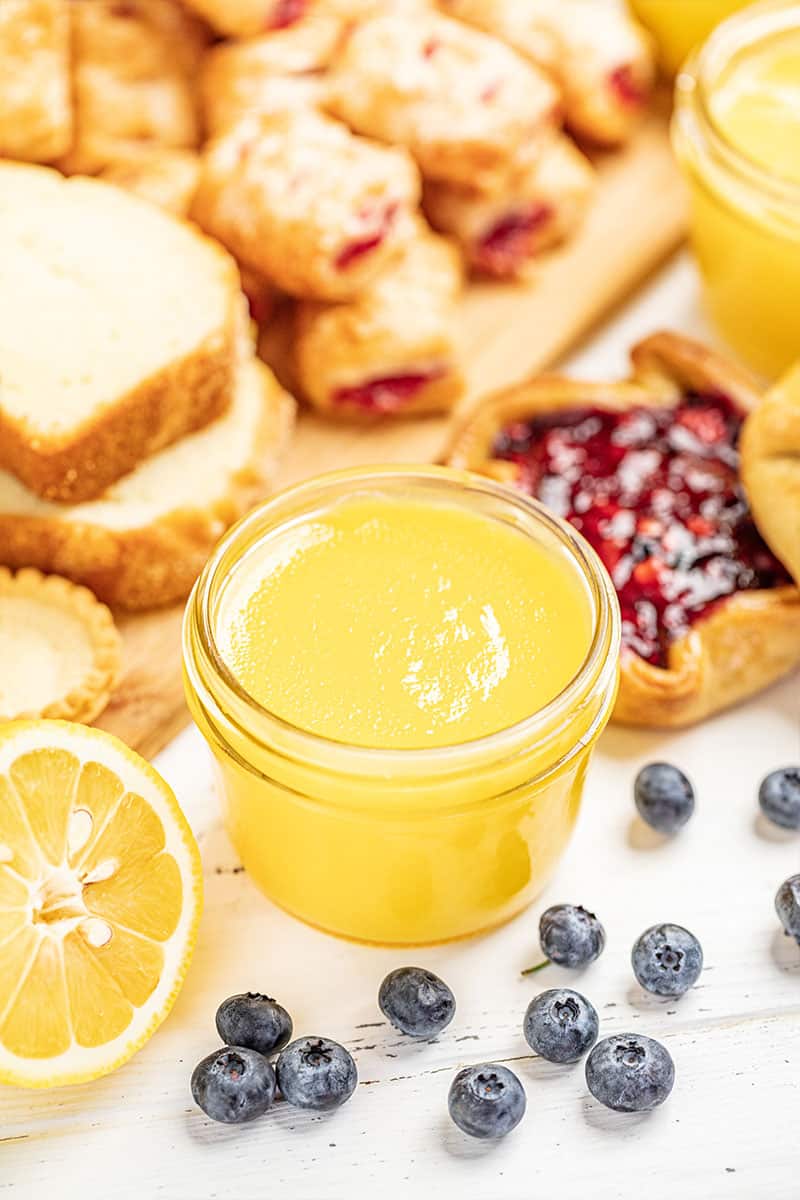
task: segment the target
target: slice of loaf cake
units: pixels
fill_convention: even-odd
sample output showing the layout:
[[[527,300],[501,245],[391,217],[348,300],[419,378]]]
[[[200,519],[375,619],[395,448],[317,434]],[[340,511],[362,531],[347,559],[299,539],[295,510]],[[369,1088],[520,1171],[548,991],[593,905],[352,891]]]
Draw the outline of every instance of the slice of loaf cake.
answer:
[[[242,303],[237,267],[224,250],[188,225],[109,184],[82,178],[66,179],[47,168],[0,162],[0,465],[16,474],[29,488],[46,498],[68,502],[93,498],[150,454],[221,414],[231,399],[235,371],[237,333]]]
[[[221,533],[264,494],[291,432],[295,404],[263,363],[250,359],[240,369],[233,403],[227,413],[205,429],[160,452],[110,488],[100,499],[70,507],[54,504],[32,494],[12,474],[0,471],[0,563],[13,567],[31,565],[66,576],[89,587],[99,598],[114,606],[142,610],[184,599]]]

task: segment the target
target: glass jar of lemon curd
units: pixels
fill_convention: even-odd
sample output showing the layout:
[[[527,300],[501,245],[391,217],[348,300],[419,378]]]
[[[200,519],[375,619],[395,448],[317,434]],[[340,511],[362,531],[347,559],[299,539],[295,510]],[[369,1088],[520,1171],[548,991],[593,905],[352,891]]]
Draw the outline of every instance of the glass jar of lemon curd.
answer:
[[[689,182],[691,205],[691,237],[704,281],[708,308],[726,340],[753,368],[768,376],[775,376],[797,359],[800,346],[800,1],[768,0],[748,7],[719,26],[688,62],[677,79],[672,141]]]
[[[579,535],[536,502],[489,480],[443,468],[378,467],[323,476],[282,493],[252,513],[223,539],[193,591],[183,624],[187,702],[217,762],[228,829],[246,869],[270,899],[301,919],[336,934],[377,943],[419,944],[464,936],[500,923],[526,906],[546,883],[571,835],[592,750],[610,715],[617,690],[620,623],[616,593],[600,561]]]

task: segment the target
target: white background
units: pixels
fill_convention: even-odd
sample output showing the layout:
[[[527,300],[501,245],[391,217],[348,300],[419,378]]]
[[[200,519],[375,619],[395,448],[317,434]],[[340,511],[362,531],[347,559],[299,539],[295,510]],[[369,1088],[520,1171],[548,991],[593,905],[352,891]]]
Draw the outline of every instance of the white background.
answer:
[[[112,1076],[88,1085],[43,1094],[4,1089],[0,1095],[0,1195],[75,1200],[155,1197],[314,1200],[398,1196],[527,1200],[531,1197],[714,1200],[718,1197],[779,1200],[800,1195],[800,949],[779,934],[772,895],[783,878],[800,869],[800,838],[768,832],[757,819],[756,786],[768,769],[800,760],[800,686],[796,675],[745,706],[684,734],[664,735],[609,729],[603,737],[589,776],[579,827],[556,880],[536,906],[496,933],[447,947],[401,953],[347,944],[305,927],[271,906],[242,873],[219,823],[205,748],[195,729],[187,730],[158,760],[199,835],[206,872],[206,907],[194,963],[171,1017],[135,1059]],[[296,1032],[329,1035],[351,1047],[362,1081],[349,1105],[329,1117],[309,1117],[281,1104],[262,1120],[238,1129],[212,1124],[193,1105],[188,1087],[192,1065],[217,1045],[213,1013],[224,996],[252,988],[278,997],[294,1016]],[[564,983],[586,991],[601,1015],[601,1035],[631,1030],[662,1038],[676,1061],[676,1085],[671,1098],[659,1111],[639,1117],[608,1113],[587,1096],[582,1065],[558,1069],[529,1054],[520,1030],[524,1009],[535,991]],[[625,373],[627,348],[639,337],[663,326],[710,337],[698,311],[696,279],[687,258],[681,256],[568,363],[575,373],[603,378]],[[510,1064],[528,1089],[528,1112],[522,1125],[504,1142],[473,1143],[451,1125],[445,1108],[449,1083],[458,1066],[491,1060]],[[434,1043],[412,1044],[382,1023],[375,998],[385,972],[408,961],[428,966],[448,980],[459,1001],[455,1022]],[[698,987],[679,1001],[659,1001],[638,990],[628,965],[631,943],[646,926],[664,920],[686,924],[703,942],[707,965]],[[519,969],[538,958],[537,916],[548,903],[579,902],[598,912],[609,935],[604,957],[578,977],[553,967],[526,981]],[[663,757],[680,764],[696,782],[699,803],[693,821],[675,840],[664,842],[633,819],[632,780],[640,764]]]

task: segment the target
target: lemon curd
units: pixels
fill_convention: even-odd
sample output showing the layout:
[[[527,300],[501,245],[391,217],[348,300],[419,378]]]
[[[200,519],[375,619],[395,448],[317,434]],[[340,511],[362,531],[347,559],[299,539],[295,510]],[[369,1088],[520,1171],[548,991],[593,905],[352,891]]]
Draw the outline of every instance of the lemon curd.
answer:
[[[434,505],[386,497],[343,501],[317,518],[273,536],[229,585],[220,622],[219,648],[234,675],[252,698],[280,718],[317,735],[361,746],[419,748],[469,741],[515,724],[553,699],[577,673],[591,642],[590,597],[566,555],[550,552],[516,530],[450,504]]]
[[[725,337],[757,370],[774,376],[796,359],[800,335],[797,301],[800,285],[800,2],[772,1],[754,5],[721,25],[687,66],[678,81],[673,131],[676,150],[689,179],[692,208],[692,239],[704,280],[709,309]]]
[[[327,476],[281,494],[232,530],[210,561],[188,605],[183,632],[189,706],[219,765],[228,827],[246,868],[269,896],[296,915],[336,933],[373,941],[411,944],[462,936],[506,919],[531,900],[549,877],[574,824],[588,761],[616,697],[619,615],[612,586],[595,555],[577,534],[534,502],[487,480],[439,468],[378,468]]]

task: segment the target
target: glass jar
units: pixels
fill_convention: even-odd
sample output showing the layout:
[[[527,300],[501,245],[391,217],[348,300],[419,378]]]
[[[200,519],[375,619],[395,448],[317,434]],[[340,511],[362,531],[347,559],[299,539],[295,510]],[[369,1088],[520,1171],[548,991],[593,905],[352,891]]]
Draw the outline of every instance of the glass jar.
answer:
[[[673,134],[674,147],[689,183],[691,206],[691,238],[703,279],[708,308],[725,339],[752,367],[769,377],[777,375],[798,357],[800,335],[800,182],[772,171],[743,152],[722,129],[714,113],[714,96],[728,70],[773,45],[775,39],[790,34],[800,37],[800,3],[796,0],[770,0],[754,5],[723,23],[691,58],[677,79]]]
[[[657,44],[661,66],[670,75],[675,75],[692,49],[704,41],[717,25],[738,10],[749,4],[752,0],[628,0],[632,13],[651,33]]]
[[[432,942],[464,936],[506,920],[530,902],[546,882],[563,851],[576,818],[591,752],[611,713],[617,690],[620,623],[616,593],[599,559],[579,535],[536,502],[493,481],[443,468],[379,467],[325,475],[275,497],[230,531],[209,561],[189,600],[184,623],[185,682],[189,707],[217,762],[228,831],[249,874],[270,898],[291,913],[330,932],[370,942],[401,944]],[[592,642],[578,673],[552,702],[509,729],[457,745],[417,750],[375,749],[343,744],[289,724],[258,705],[240,686],[218,653],[220,605],[236,566],[289,523],[300,523],[355,495],[391,497],[464,506],[490,520],[507,523],[555,554],[568,555],[577,584],[588,592],[592,613]]]

